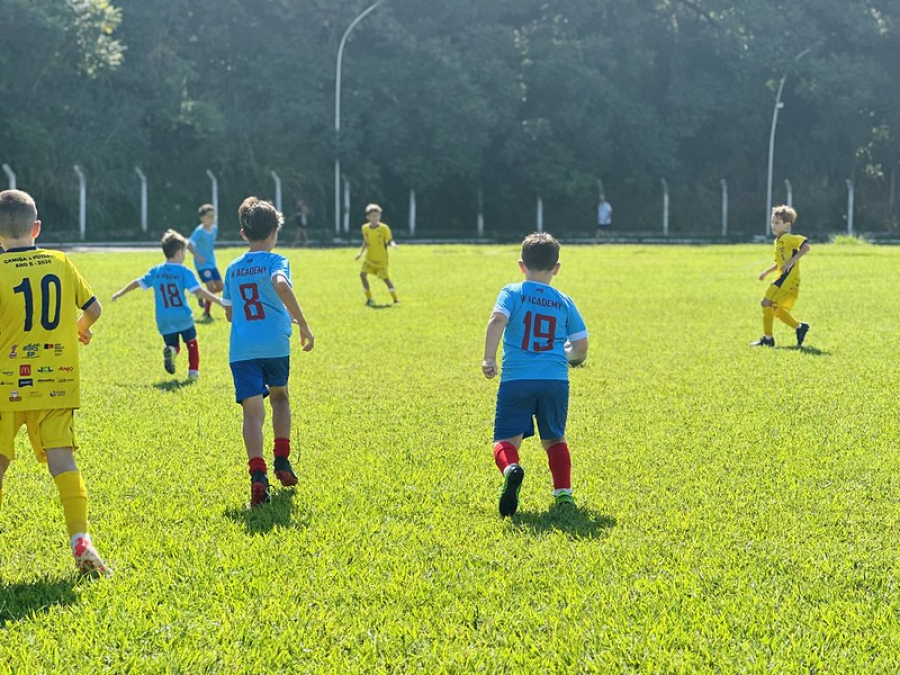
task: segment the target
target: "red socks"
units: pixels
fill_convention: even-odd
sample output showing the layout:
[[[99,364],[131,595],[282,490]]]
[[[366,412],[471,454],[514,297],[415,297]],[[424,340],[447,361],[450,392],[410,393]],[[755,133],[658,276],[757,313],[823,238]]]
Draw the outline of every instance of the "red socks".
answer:
[[[248,464],[249,468],[249,472],[251,476],[255,473],[260,472],[267,473],[267,468],[266,463],[264,459],[260,457],[256,457],[249,459]]]
[[[500,471],[504,472],[507,466],[519,463],[519,458],[517,450],[513,444],[506,442],[499,442],[494,445],[494,455],[496,464]]]
[[[274,446],[274,456],[277,458],[281,457],[288,458],[290,454],[290,440],[287,438],[276,438]]]
[[[186,343],[189,356],[189,370],[198,371],[199,369],[199,347],[197,339],[194,339]]]
[[[568,445],[565,443],[557,443],[549,448],[547,452],[549,467],[552,475],[554,488],[555,490],[566,489],[571,489],[571,460]]]

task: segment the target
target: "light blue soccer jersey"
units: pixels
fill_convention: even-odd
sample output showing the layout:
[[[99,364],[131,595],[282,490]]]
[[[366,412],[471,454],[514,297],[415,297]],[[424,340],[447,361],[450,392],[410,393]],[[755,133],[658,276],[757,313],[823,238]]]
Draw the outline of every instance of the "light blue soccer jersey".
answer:
[[[137,282],[142,289],[153,289],[155,298],[155,314],[158,330],[163,335],[180,332],[191,328],[194,324],[193,313],[186,301],[185,292],[193,292],[201,287],[194,273],[181,263],[166,262],[151,269]]]
[[[275,289],[272,279],[277,275],[283,275],[290,284],[290,270],[288,261],[281,255],[269,252],[248,252],[233,261],[227,268],[224,280],[223,303],[227,306],[232,306],[232,321],[229,358],[232,363],[239,361],[261,358],[276,358],[290,355],[290,340],[292,332],[291,317]]]
[[[499,294],[494,310],[506,316],[509,320],[504,333],[501,381],[524,380],[568,380],[568,364],[564,348],[564,342],[584,339],[589,335],[584,322],[572,300],[549,285],[530,281],[505,286]]]
[[[204,263],[198,263],[195,255],[195,266],[198,271],[217,268],[215,257],[215,243],[218,231],[218,226],[216,222],[208,233],[202,225],[198,225],[193,232],[189,240],[197,254],[204,258]]]

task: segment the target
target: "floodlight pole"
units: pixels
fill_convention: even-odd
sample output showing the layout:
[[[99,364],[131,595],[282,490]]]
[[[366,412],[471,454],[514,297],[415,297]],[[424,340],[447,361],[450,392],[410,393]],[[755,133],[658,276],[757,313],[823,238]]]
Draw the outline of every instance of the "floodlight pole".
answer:
[[[722,193],[722,237],[727,237],[728,231],[728,192],[727,181],[721,178],[720,182]]]
[[[16,188],[17,184],[16,179],[16,174],[12,170],[8,163],[3,163],[2,166],[3,171],[6,173],[8,180],[8,188],[12,190]]]
[[[216,215],[216,221],[218,218],[218,182],[216,177],[211,170],[207,169],[206,173],[209,178],[211,182],[211,201],[215,211]]]
[[[79,165],[74,165],[74,170],[78,177],[79,181],[79,228],[81,240],[84,240],[86,236],[86,179],[84,174]]]
[[[273,170],[269,172],[275,184],[275,206],[278,211],[282,213],[282,182],[280,178],[276,172]]]
[[[341,102],[341,75],[343,51],[348,38],[351,32],[356,25],[384,1],[378,0],[357,16],[350,24],[344,33],[340,42],[337,56],[336,67],[335,102],[335,117],[334,124],[336,148],[334,179],[335,234],[339,236],[341,220],[340,190],[341,174],[340,149],[340,130],[341,118],[340,114]]]
[[[139,167],[135,167],[135,171],[141,182],[141,206],[140,210],[141,218],[141,226],[142,232],[146,233],[148,228],[148,190],[147,177]]]

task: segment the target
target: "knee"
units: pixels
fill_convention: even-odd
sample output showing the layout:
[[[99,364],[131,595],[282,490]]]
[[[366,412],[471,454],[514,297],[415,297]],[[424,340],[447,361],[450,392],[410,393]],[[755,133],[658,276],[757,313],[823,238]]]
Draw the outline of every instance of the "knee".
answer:
[[[760,304],[761,304],[762,307],[769,307],[773,306],[773,305],[772,301],[767,298],[763,298]]]

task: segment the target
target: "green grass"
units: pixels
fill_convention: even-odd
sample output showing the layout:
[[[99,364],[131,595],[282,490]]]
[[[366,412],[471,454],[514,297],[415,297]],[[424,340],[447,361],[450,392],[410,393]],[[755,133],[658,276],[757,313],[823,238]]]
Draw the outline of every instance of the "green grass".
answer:
[[[227,323],[199,324],[202,380],[191,385],[165,374],[149,293],[133,293],[112,305],[110,295],[160,258],[153,252],[73,255],[105,306],[93,343],[83,350],[83,410],[77,415],[78,459],[90,490],[93,539],[117,573],[110,580],[76,580],[54,486],[20,435],[19,458],[7,474],[0,524],[0,672],[412,672],[866,672],[900,670],[900,597],[897,592],[900,489],[897,368],[900,251],[888,248],[815,246],[803,262],[804,282],[794,314],[812,325],[804,351],[794,349],[792,332],[778,324],[776,350],[747,347],[761,332],[759,272],[771,263],[771,246],[725,247],[565,247],[557,286],[576,300],[592,332],[587,364],[573,371],[569,429],[578,513],[554,517],[547,461],[535,440],[525,442],[521,512],[511,522],[498,519],[496,497],[501,480],[489,450],[496,385],[479,374],[484,326],[501,285],[519,279],[516,247],[403,247],[392,256],[392,274],[403,304],[381,310],[365,309],[352,250],[289,251],[297,291],[318,342],[313,353],[302,354],[296,341],[291,382],[298,488],[277,491],[272,505],[250,513],[248,475],[227,359]],[[389,301],[383,286],[373,285],[379,302]]]

